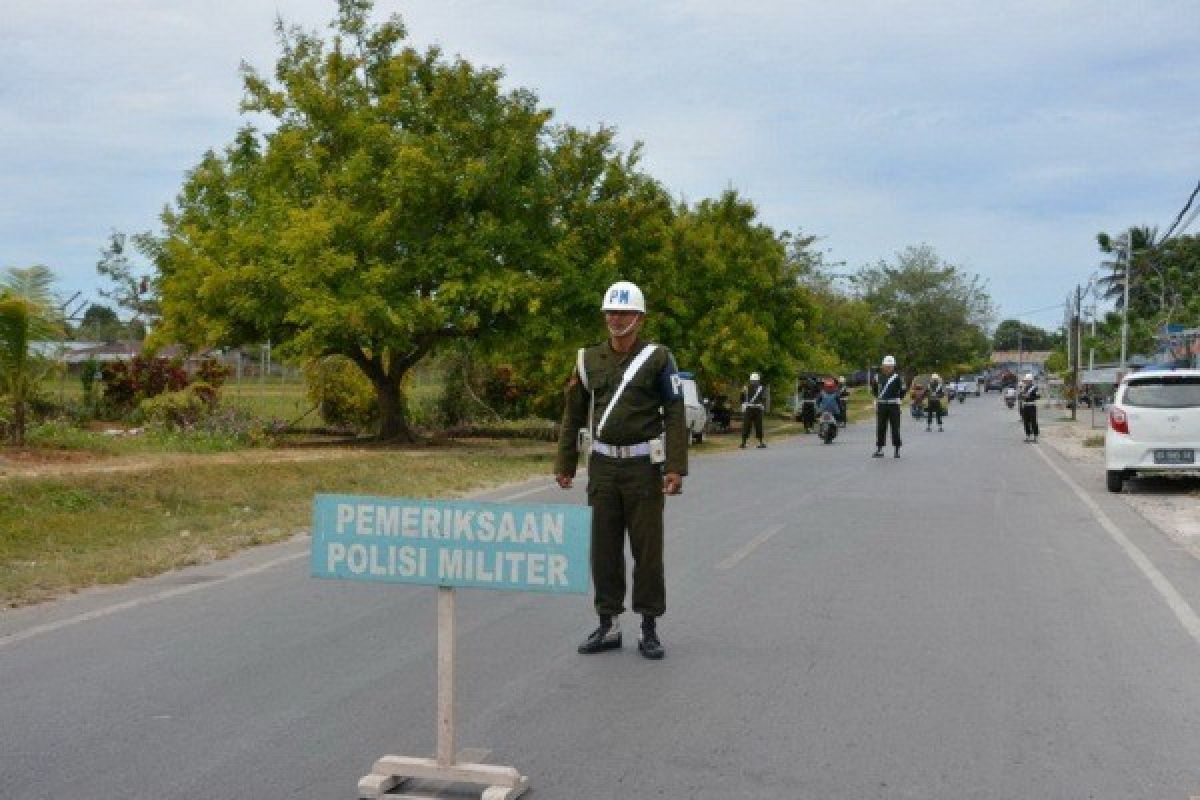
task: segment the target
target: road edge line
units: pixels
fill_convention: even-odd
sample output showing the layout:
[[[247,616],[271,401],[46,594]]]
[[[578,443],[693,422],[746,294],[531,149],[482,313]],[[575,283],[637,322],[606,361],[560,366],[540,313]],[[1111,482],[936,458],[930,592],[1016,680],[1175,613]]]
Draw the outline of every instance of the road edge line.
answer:
[[[1118,545],[1149,581],[1185,630],[1200,645],[1200,616],[1142,550],[1135,545],[1087,492],[1046,454],[1039,447],[1036,452],[1092,513],[1114,542]]]

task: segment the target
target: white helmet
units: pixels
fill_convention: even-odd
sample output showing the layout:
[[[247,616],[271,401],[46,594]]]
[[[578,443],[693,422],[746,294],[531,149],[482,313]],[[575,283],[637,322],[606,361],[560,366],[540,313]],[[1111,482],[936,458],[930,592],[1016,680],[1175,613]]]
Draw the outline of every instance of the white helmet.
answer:
[[[893,355],[888,355],[883,358],[882,363],[883,366],[896,366],[896,360]]]
[[[941,379],[940,375],[935,372],[931,376],[931,380],[940,381]]]
[[[759,372],[752,372],[749,379],[751,381],[760,381],[761,379]]]
[[[1035,379],[1032,373],[1026,373],[1024,377],[1024,381],[1031,382]]]
[[[632,311],[646,313],[646,307],[643,293],[638,286],[628,281],[617,281],[606,290],[602,306],[602,311]]]

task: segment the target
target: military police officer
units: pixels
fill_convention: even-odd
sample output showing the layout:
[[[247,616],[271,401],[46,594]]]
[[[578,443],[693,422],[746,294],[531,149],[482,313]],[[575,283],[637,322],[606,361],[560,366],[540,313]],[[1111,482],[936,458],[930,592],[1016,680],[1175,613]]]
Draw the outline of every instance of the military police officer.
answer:
[[[888,428],[891,428],[891,439],[894,449],[894,457],[899,459],[902,442],[900,437],[901,403],[907,390],[902,377],[895,371],[896,361],[893,356],[889,355],[883,359],[880,373],[873,377],[871,389],[876,398],[877,433],[876,442],[877,447],[873,457],[882,458]]]
[[[1026,373],[1023,378],[1019,394],[1019,404],[1020,414],[1024,427],[1026,443],[1037,443],[1039,433],[1037,400],[1041,397],[1032,373]]]
[[[591,563],[599,625],[578,648],[579,653],[591,654],[619,648],[622,642],[618,616],[625,610],[625,539],[627,534],[634,562],[632,608],[643,617],[638,651],[647,658],[660,659],[665,655],[655,622],[666,610],[663,556],[664,528],[664,495],[679,495],[687,468],[687,435],[682,390],[674,360],[667,348],[641,340],[638,335],[646,316],[645,296],[635,284],[621,280],[606,291],[602,306],[609,335],[607,342],[580,350],[566,393],[566,401],[555,466],[557,484],[565,489],[572,487],[580,448],[588,455],[588,496],[592,511]]]
[[[931,431],[935,415],[939,432],[944,431],[943,424],[944,409],[941,403],[946,396],[945,386],[940,375],[935,372],[931,376],[926,399],[927,421],[927,432]]]
[[[741,408],[743,413],[741,449],[745,447],[752,430],[758,439],[758,448],[766,448],[763,432],[763,422],[766,398],[765,396],[766,388],[762,383],[760,373],[752,372],[749,379],[749,383],[743,387],[741,395]]]

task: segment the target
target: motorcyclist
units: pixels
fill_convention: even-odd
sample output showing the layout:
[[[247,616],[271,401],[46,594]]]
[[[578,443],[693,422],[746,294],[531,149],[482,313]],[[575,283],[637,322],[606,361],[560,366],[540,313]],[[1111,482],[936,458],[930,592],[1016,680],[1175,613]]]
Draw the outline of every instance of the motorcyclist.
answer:
[[[832,415],[836,425],[836,419],[842,408],[841,396],[835,380],[831,377],[823,379],[820,391],[815,402],[815,412],[822,416],[826,411]],[[825,434],[824,428],[820,433]]]
[[[922,419],[925,414],[925,408],[926,390],[923,384],[915,382],[911,390],[911,413],[913,417],[918,420]]]

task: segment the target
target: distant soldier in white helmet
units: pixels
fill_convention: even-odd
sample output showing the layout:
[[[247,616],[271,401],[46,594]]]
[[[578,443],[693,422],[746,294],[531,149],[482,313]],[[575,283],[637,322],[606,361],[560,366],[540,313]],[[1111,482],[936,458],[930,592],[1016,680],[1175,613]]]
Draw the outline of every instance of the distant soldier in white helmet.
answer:
[[[1018,395],[1019,399],[1020,415],[1023,423],[1026,443],[1037,443],[1039,433],[1037,400],[1041,397],[1032,373],[1026,373],[1023,378]]]
[[[743,413],[741,448],[745,448],[752,430],[758,439],[758,448],[765,448],[763,429],[763,424],[766,400],[766,386],[762,383],[760,373],[752,372],[749,377],[749,381],[743,388],[741,394],[741,409]]]
[[[927,423],[927,432],[931,431],[933,422],[936,416],[937,425],[939,433],[944,431],[943,423],[944,411],[942,402],[946,395],[945,385],[940,375],[936,372],[931,375],[926,397]]]
[[[886,440],[886,436],[889,426],[891,430],[891,439],[894,450],[894,457],[899,459],[902,442],[900,434],[901,404],[907,391],[903,378],[896,371],[896,359],[889,354],[882,360],[881,371],[872,378],[871,390],[876,399],[877,432],[876,441],[876,450],[872,457],[882,458]]]
[[[582,654],[600,653],[623,646],[618,616],[625,610],[626,583],[625,550],[626,534],[634,562],[632,608],[643,617],[638,651],[649,660],[665,656],[655,622],[666,610],[663,552],[664,538],[664,495],[679,495],[687,468],[687,435],[682,387],[674,359],[666,347],[638,339],[647,312],[643,293],[636,285],[622,280],[605,291],[602,307],[609,336],[605,343],[578,350],[575,368],[569,380],[555,466],[556,482],[564,489],[572,487],[581,442],[588,458],[588,496],[592,511],[591,563],[599,625],[577,649]]]

